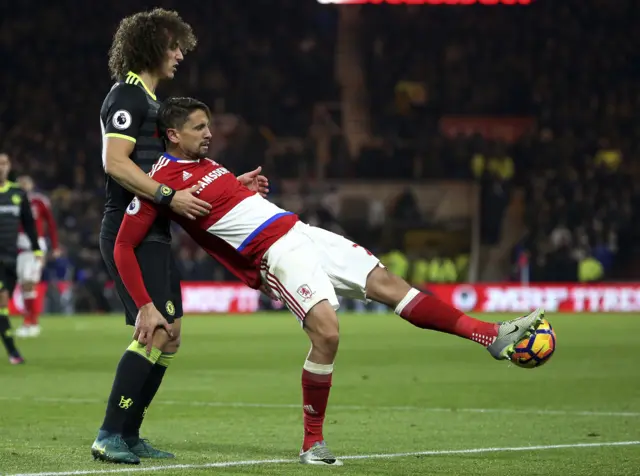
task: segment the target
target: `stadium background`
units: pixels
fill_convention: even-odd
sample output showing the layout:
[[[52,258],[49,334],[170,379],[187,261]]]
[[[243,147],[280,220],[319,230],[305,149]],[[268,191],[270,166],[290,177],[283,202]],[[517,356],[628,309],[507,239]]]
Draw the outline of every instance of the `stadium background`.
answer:
[[[271,199],[301,214],[304,220],[342,232],[378,254],[399,273],[418,285],[446,282],[586,282],[628,281],[637,278],[640,199],[637,156],[640,151],[638,37],[633,20],[639,6],[626,0],[611,4],[600,1],[538,2],[528,7],[328,6],[309,1],[284,0],[277,2],[214,2],[207,8],[189,8],[189,2],[161,2],[163,6],[179,9],[198,33],[200,45],[183,63],[175,81],[161,85],[158,96],[191,95],[204,99],[216,113],[212,153],[238,174],[261,164],[272,183]],[[67,283],[49,288],[45,305],[48,312],[117,312],[120,304],[111,292],[97,246],[103,198],[99,127],[94,127],[101,99],[110,86],[105,55],[118,20],[126,14],[150,6],[145,2],[48,2],[27,0],[3,9],[0,48],[6,61],[0,81],[0,146],[12,156],[16,173],[32,173],[39,187],[51,195],[65,254],[47,266],[45,281]],[[185,280],[227,282],[234,279],[176,229],[174,244]],[[224,310],[224,292],[216,292],[204,311]],[[192,292],[194,302],[203,300],[200,287]]]
[[[200,44],[180,66],[175,81],[161,85],[157,96],[190,95],[204,99],[216,113],[213,154],[239,174],[261,164],[272,182],[270,199],[300,213],[305,220],[344,233],[384,258],[392,269],[458,306],[498,322],[542,303],[558,336],[558,349],[549,364],[532,372],[494,361],[479,346],[438,333],[419,331],[391,315],[346,302],[340,314],[341,341],[326,428],[333,451],[349,458],[340,474],[563,475],[570,476],[636,474],[640,463],[640,390],[637,365],[640,299],[640,160],[640,57],[639,4],[633,0],[534,0],[530,6],[391,6],[337,7],[308,0],[184,1],[0,1],[0,148],[11,155],[16,173],[28,172],[52,199],[64,252],[61,259],[49,262],[45,275],[46,300],[41,337],[18,341],[28,364],[16,367],[0,362],[0,474],[93,474],[124,469],[100,466],[88,458],[118,355],[131,339],[101,261],[97,240],[104,195],[98,111],[110,84],[106,53],[119,19],[153,5],[176,9],[193,25]],[[216,467],[225,474],[300,474],[295,465],[300,435],[300,368],[308,345],[293,318],[285,312],[248,312],[273,305],[237,283],[175,229],[174,242],[185,279],[185,308],[190,314],[183,323],[183,346],[144,422],[145,436],[178,454],[178,466],[143,468],[163,474],[206,475]]]

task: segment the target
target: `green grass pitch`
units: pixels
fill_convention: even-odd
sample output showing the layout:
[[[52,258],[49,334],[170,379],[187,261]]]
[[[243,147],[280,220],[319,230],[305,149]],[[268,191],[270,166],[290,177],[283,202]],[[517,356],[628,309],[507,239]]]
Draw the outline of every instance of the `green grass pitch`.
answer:
[[[101,420],[117,360],[132,335],[119,316],[80,316],[65,318],[43,318],[43,332],[40,338],[18,341],[28,364],[12,368],[4,358],[0,362],[0,474],[129,474],[203,475],[208,474],[291,474],[408,475],[637,475],[640,467],[640,318],[632,315],[547,315],[559,337],[556,353],[544,367],[530,370],[495,361],[479,345],[443,334],[419,330],[391,315],[341,315],[341,342],[324,434],[332,450],[339,456],[353,456],[340,468],[307,467],[295,463],[301,442],[300,373],[308,347],[307,339],[290,314],[262,314],[250,316],[185,317],[182,346],[146,419],[142,433],[161,448],[176,452],[177,459],[169,462],[145,461],[138,467],[116,466],[92,461],[89,450]],[[488,315],[485,319],[498,320],[508,316]]]

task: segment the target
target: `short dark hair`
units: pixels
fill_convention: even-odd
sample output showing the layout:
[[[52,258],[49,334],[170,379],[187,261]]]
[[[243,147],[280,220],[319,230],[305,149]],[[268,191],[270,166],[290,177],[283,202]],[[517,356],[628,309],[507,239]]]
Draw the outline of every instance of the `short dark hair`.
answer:
[[[188,120],[189,116],[195,111],[200,110],[204,111],[209,119],[211,119],[211,114],[210,110],[206,104],[196,99],[188,97],[172,97],[163,102],[158,112],[158,120],[157,118],[159,133],[167,141],[166,129],[181,129]]]
[[[115,34],[109,52],[109,69],[114,80],[122,80],[129,70],[138,74],[142,72],[152,72],[161,66],[168,48],[179,47],[185,54],[196,46],[197,40],[190,25],[182,20],[178,13],[160,8],[156,8],[147,12],[140,12],[125,18],[121,21]]]

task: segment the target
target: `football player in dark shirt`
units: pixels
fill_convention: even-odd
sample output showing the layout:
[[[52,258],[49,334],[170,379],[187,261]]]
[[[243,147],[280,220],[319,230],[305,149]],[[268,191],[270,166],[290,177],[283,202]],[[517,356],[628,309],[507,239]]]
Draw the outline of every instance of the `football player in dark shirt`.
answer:
[[[9,363],[14,364],[23,364],[24,360],[16,348],[10,326],[8,305],[17,281],[17,247],[19,230],[21,224],[31,244],[35,259],[42,264],[43,253],[39,246],[38,237],[30,203],[26,193],[19,185],[8,180],[11,164],[9,156],[5,153],[0,153],[0,338],[9,356]]]
[[[119,463],[139,464],[141,458],[172,458],[173,454],[155,449],[147,440],[139,438],[139,430],[146,411],[162,381],[164,374],[179,346],[182,311],[180,280],[170,247],[171,238],[168,219],[160,217],[145,241],[135,250],[146,284],[157,300],[162,300],[161,314],[145,308],[138,310],[119,277],[113,257],[115,240],[127,208],[135,195],[169,207],[177,214],[192,219],[209,214],[210,205],[192,195],[198,187],[177,191],[157,182],[147,175],[165,147],[157,130],[156,121],[159,104],[154,91],[160,81],[172,79],[184,55],[196,46],[196,39],[190,26],[175,12],[157,8],[124,18],[117,29],[109,53],[109,67],[115,83],[105,98],[100,113],[103,141],[102,158],[106,179],[106,201],[100,236],[100,247],[103,258],[125,310],[127,324],[150,329],[153,336],[153,348],[150,354],[134,339],[120,359],[107,405],[105,417],[91,450],[94,458]],[[265,192],[267,183],[257,169],[237,179]]]

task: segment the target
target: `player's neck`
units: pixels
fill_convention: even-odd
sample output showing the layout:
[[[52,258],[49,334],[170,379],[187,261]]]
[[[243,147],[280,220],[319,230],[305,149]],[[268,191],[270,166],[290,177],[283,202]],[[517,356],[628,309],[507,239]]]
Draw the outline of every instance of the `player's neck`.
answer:
[[[150,91],[155,94],[156,89],[160,80],[157,76],[148,72],[142,72],[138,74],[139,77]]]
[[[192,162],[196,162],[200,160],[200,157],[193,157],[186,154],[180,150],[168,150],[165,154],[170,160],[181,161]]]

